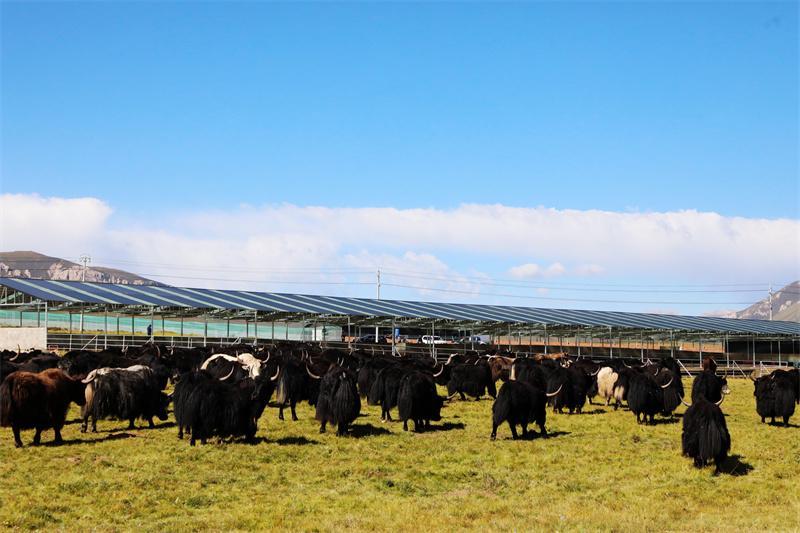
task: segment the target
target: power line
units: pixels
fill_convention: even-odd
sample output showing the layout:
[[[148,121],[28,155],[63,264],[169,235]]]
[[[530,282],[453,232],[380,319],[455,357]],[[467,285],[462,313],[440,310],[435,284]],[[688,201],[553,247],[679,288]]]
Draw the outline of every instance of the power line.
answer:
[[[405,278],[409,278],[451,282],[466,279],[465,283],[480,285],[519,288],[545,288],[551,290],[559,290],[583,292],[610,292],[633,293],[763,293],[765,289],[683,289],[679,290],[671,289],[622,289],[577,287],[568,285],[559,285],[559,286],[539,284],[535,282],[517,282],[513,281],[503,282],[496,282],[490,278],[465,278],[461,276],[445,277],[400,274],[396,273],[389,273],[390,276]]]
[[[675,301],[654,301],[632,300],[618,300],[596,299],[580,298],[582,299],[551,297],[518,295],[514,294],[490,293],[470,291],[453,289],[446,289],[387,283],[383,283],[383,285],[401,288],[413,289],[423,291],[430,291],[485,296],[495,296],[511,298],[553,301],[580,302],[605,303],[636,304],[680,305],[749,305],[754,302],[697,302]]]

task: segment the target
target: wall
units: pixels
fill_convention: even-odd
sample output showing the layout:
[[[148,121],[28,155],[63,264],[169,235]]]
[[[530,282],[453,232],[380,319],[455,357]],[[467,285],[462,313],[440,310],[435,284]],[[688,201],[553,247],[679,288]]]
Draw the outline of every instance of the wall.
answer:
[[[0,327],[0,349],[12,350],[15,351],[19,348],[23,351],[34,349],[46,350],[47,346],[47,342],[46,331],[44,327]]]

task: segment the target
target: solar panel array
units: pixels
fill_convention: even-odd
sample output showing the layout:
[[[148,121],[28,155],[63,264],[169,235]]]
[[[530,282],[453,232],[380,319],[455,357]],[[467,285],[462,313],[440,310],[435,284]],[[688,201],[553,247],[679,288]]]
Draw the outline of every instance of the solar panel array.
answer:
[[[134,285],[12,278],[0,278],[0,284],[43,301],[81,304],[101,304],[206,309],[300,313],[320,315],[345,315],[357,317],[395,317],[517,324],[627,328],[650,330],[672,330],[748,334],[800,335],[800,324],[793,322],[733,319],[639,313],[539,308],[510,306],[388,300],[234,290],[222,290],[152,285]]]

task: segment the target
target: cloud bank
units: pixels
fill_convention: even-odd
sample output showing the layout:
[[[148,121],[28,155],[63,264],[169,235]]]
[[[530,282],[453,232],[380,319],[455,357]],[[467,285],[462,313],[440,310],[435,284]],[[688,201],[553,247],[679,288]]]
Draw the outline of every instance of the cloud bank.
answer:
[[[447,280],[446,286],[475,294],[481,292],[475,281],[488,274],[522,280],[588,277],[599,281],[608,277],[648,279],[653,283],[677,279],[707,282],[800,278],[800,221],[793,219],[754,219],[690,210],[667,212],[618,212],[470,204],[451,209],[339,208],[288,205],[238,206],[229,210],[188,211],[132,222],[117,220],[111,207],[99,198],[52,198],[26,194],[0,195],[1,246],[3,250],[29,249],[70,258],[87,251],[101,258],[182,267],[171,271],[187,275],[186,285],[223,286],[217,280],[187,279],[202,269],[235,265],[241,279],[226,285],[242,286],[248,278],[247,270],[358,269],[382,268],[431,274]],[[140,266],[129,269],[142,272],[148,269]],[[217,277],[235,277],[229,271]]]

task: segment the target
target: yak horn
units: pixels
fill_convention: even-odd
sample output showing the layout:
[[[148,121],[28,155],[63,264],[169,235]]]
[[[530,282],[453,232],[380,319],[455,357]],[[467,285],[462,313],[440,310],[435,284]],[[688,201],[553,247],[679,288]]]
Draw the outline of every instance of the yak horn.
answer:
[[[445,364],[446,365],[450,365],[450,364],[452,360],[455,355],[456,354],[451,354],[451,356],[450,356]]]
[[[623,361],[623,365],[628,368],[632,368],[632,367]]]
[[[655,370],[654,376],[657,376],[659,373],[661,369],[661,367],[657,367],[656,372]]]
[[[686,403],[683,398],[683,396],[679,396],[680,400],[683,405],[687,407],[691,407],[691,404]]]
[[[590,374],[592,377],[597,376],[602,368],[602,366],[601,365],[595,372]]]
[[[724,392],[721,396],[720,400],[718,402],[714,402],[716,403],[714,404],[718,406],[722,404],[726,395]]]
[[[87,384],[91,383],[95,379],[96,375],[96,370],[92,370],[85,378],[81,380],[82,383]]]
[[[556,391],[552,393],[546,393],[546,396],[549,397],[553,397],[559,394],[563,387],[563,382]]]
[[[277,368],[276,372],[273,377],[272,375],[270,378],[270,381],[276,381],[280,373],[280,366],[277,366]]]
[[[455,392],[447,397],[448,400],[452,399],[454,397],[458,394],[458,391]]]
[[[339,357],[337,360],[337,365],[341,367],[342,365],[343,367],[343,357]]]
[[[20,355],[21,349],[19,344],[17,345],[18,347],[17,354],[8,361],[15,361]]]
[[[439,377],[442,373],[444,369],[445,365],[441,365],[441,368],[438,373],[434,373],[433,376],[434,377]]]
[[[271,352],[269,351],[267,351],[267,357],[264,361],[265,365],[268,362],[271,356]]]
[[[674,379],[674,375],[667,384],[661,386],[662,389],[665,389],[669,387],[673,381]]]
[[[224,381],[231,377],[235,370],[235,366],[232,366],[232,368],[230,372],[224,377],[220,378],[220,381]]]
[[[753,378],[752,373],[748,375],[748,377],[751,381],[756,382],[757,380]]]
[[[321,377],[316,375],[310,371],[310,370],[307,363],[306,362],[305,367],[307,372],[310,377],[317,380],[321,379]]]

